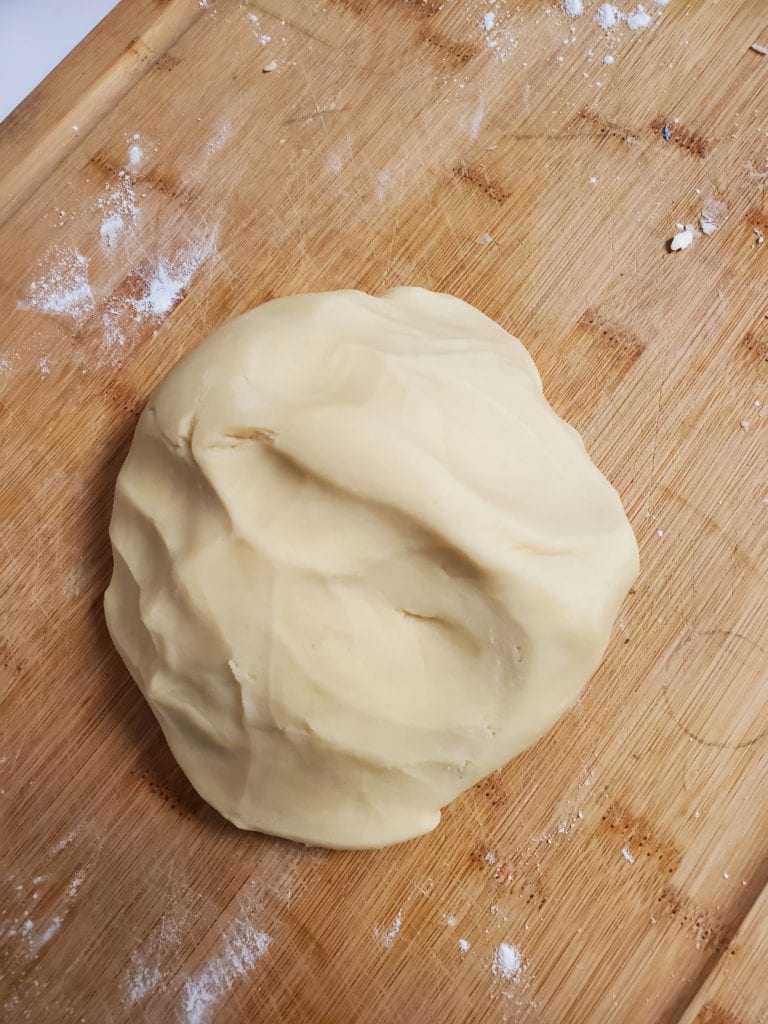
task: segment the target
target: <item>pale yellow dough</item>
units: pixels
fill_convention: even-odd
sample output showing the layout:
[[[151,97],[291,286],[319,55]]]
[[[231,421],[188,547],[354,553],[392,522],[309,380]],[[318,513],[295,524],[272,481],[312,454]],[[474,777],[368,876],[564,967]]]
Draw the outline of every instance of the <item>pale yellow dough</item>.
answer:
[[[636,543],[617,494],[588,458],[579,435],[556,415],[543,397],[538,372],[521,343],[476,309],[448,295],[401,287],[377,298],[352,290],[274,300],[224,325],[182,360],[156,391],[142,415],[117,484],[111,530],[115,567],[104,605],[115,644],[156,715],[176,758],[199,793],[236,825],[323,846],[347,848],[379,847],[426,833],[438,825],[441,807],[539,738],[574,701],[603,656],[617,611],[639,569]]]

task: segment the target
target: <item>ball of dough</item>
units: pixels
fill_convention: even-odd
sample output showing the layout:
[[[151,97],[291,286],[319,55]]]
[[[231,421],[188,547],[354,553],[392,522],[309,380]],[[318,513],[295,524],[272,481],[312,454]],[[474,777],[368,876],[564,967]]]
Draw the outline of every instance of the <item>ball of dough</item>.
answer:
[[[438,825],[441,807],[539,738],[574,701],[603,656],[618,609],[638,571],[637,545],[616,492],[589,460],[580,437],[546,403],[535,366],[521,343],[476,309],[452,296],[399,287],[378,298],[351,290],[274,300],[228,323],[181,360],[155,392],[140,419],[117,484],[111,530],[115,570],[104,601],[113,642],[150,704],[180,765],[200,794],[236,825],[323,846],[346,848],[379,847],[426,833]]]

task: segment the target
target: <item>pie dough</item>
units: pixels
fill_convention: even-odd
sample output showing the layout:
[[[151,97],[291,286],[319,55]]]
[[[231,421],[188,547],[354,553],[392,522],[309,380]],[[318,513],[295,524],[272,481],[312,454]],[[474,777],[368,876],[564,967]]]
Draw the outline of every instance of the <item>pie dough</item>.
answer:
[[[439,824],[441,807],[538,739],[574,701],[603,656],[619,607],[638,571],[637,544],[617,494],[589,459],[580,437],[546,403],[537,370],[522,344],[475,308],[452,296],[399,287],[378,298],[351,290],[273,300],[223,326],[181,360],[157,389],[141,417],[117,483],[111,529],[115,571],[105,597],[106,618],[116,646],[159,721],[175,757],[199,793],[236,825],[323,846],[346,848],[380,847],[426,833]]]

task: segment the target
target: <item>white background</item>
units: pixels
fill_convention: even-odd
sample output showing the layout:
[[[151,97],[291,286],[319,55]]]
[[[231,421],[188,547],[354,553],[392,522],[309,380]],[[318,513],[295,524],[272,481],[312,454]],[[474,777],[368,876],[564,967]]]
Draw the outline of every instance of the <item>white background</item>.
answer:
[[[0,0],[0,121],[78,44],[115,4],[117,0]]]

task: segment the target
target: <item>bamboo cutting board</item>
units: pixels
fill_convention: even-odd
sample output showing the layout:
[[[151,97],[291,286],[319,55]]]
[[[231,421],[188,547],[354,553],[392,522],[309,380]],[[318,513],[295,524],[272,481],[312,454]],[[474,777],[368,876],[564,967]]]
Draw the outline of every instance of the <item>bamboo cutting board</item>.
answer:
[[[596,0],[578,18],[542,1],[266,0],[126,0],[3,125],[0,135],[1,671],[0,804],[3,808],[0,1015],[6,1021],[367,1024],[503,1021],[746,1024],[768,1021],[768,805],[764,799],[768,745],[768,297],[768,58],[748,47],[768,40],[764,1],[670,0],[609,31],[596,22]],[[526,341],[541,370],[549,400],[582,431],[591,454],[622,494],[641,546],[642,575],[623,612],[605,661],[577,706],[541,743],[452,805],[430,837],[377,853],[327,853],[235,830],[198,799],[172,760],[153,718],[109,642],[100,606],[111,568],[107,532],[114,482],[142,404],[176,359],[222,321],[275,295],[352,286],[376,292],[400,283],[450,291],[474,303]],[[718,230],[671,254],[669,239],[708,210]]]

